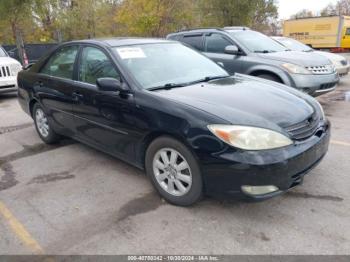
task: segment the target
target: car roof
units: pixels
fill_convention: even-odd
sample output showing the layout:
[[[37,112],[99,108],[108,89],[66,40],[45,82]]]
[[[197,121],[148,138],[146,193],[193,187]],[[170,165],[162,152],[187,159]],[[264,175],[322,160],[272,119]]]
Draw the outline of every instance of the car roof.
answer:
[[[81,43],[100,44],[111,47],[125,46],[130,45],[148,44],[163,43],[170,43],[175,41],[161,39],[153,38],[147,38],[127,37],[118,37],[114,38],[109,38],[93,39],[74,41],[68,43],[77,43],[77,44]]]
[[[222,32],[226,32],[241,31],[250,30],[250,28],[249,27],[239,26],[233,26],[229,27],[219,28],[214,27],[204,28],[199,28],[187,29],[179,31],[175,33],[169,34],[169,36],[172,35],[180,34],[193,33],[201,33],[217,31]]]

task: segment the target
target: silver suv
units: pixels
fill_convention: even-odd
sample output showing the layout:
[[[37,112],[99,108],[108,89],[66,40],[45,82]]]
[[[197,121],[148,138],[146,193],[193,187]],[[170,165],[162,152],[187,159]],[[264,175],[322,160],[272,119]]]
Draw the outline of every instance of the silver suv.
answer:
[[[207,56],[223,67],[231,74],[236,72],[259,77],[285,84],[300,90],[314,96],[320,95],[334,90],[340,78],[330,60],[318,54],[292,51],[265,35],[244,27],[226,27],[222,29],[217,28],[186,30],[168,35],[167,39],[180,41],[202,52]]]

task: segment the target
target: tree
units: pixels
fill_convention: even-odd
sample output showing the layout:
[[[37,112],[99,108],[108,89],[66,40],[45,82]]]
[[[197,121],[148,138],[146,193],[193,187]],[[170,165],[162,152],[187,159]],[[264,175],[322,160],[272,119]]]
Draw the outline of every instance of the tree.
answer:
[[[16,34],[20,31],[24,29],[24,24],[26,24],[27,12],[31,13],[31,0],[1,0],[0,5],[0,20],[3,28],[9,27],[11,31],[11,36],[2,36],[8,40],[8,41],[13,43],[16,38]]]
[[[340,0],[334,5],[335,4],[330,4],[324,8],[321,12],[321,16],[325,16],[342,15],[350,15],[350,0]]]
[[[191,6],[194,2],[183,0],[130,0],[128,1],[123,1],[120,6],[114,21],[120,25],[120,30],[123,35],[148,36],[157,37],[161,37],[172,31],[191,25]]]
[[[111,36],[140,36],[163,37],[171,32],[187,28],[211,26],[215,27],[232,26],[236,25],[252,27],[254,29],[265,32],[274,25],[277,15],[277,8],[274,0],[162,0],[0,0],[0,42],[13,43],[19,30],[26,43],[39,42],[66,41],[76,39]]]
[[[251,23],[250,21],[250,26],[254,29],[258,31],[266,31],[270,29],[271,29],[272,24],[275,25],[278,17],[278,10],[274,0],[259,0],[254,2],[253,8],[253,12],[252,10],[253,16]]]
[[[267,28],[271,19],[277,18],[278,12],[276,4],[274,0],[239,0],[241,1],[231,0],[224,1],[220,0],[199,0],[198,4],[201,11],[201,15],[200,24],[204,26],[214,26],[218,27],[229,26],[247,26],[257,30],[263,30]]]
[[[336,6],[332,4],[327,5],[324,9],[322,9],[320,14],[321,16],[325,16],[338,15],[338,12]]]
[[[306,18],[310,17],[314,17],[314,15],[312,11],[305,9],[302,10],[295,14],[291,16],[291,19]]]

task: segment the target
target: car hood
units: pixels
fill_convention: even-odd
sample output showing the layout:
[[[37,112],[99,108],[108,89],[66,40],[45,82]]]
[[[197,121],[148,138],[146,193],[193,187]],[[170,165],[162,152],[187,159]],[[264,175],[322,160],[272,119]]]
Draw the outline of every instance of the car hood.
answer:
[[[254,77],[246,77],[241,75],[237,75],[228,78],[211,81],[207,83],[199,84],[167,90],[156,91],[157,94],[179,103],[182,103],[206,112],[235,125],[244,125],[268,128],[280,131],[284,128],[301,122],[310,117],[315,111],[314,107],[304,99],[294,94],[299,92],[293,90],[289,92],[290,88],[270,81],[260,80]],[[305,96],[301,92],[300,96]]]
[[[0,65],[4,65],[15,64],[21,64],[18,61],[10,57],[0,57]]]
[[[339,62],[343,60],[347,60],[343,56],[327,52],[321,51],[316,51],[312,52],[323,56],[327,58],[332,61],[337,62]]]
[[[289,51],[281,51],[283,52],[268,53],[258,54],[259,57],[283,62],[290,63],[298,65],[301,65],[305,67],[312,66],[317,66],[328,65],[332,63],[325,57],[313,52],[307,53],[309,52]]]

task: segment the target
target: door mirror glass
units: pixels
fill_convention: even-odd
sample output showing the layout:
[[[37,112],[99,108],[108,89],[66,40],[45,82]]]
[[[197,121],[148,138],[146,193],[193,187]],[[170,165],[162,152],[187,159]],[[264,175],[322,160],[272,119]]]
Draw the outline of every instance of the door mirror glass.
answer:
[[[120,81],[114,78],[100,78],[96,80],[97,87],[98,87],[100,91],[105,91],[124,92],[128,90],[124,87],[123,86]]]
[[[238,47],[235,45],[228,45],[230,46],[226,46],[225,49],[225,53],[227,54],[231,54],[236,55],[240,53]]]

